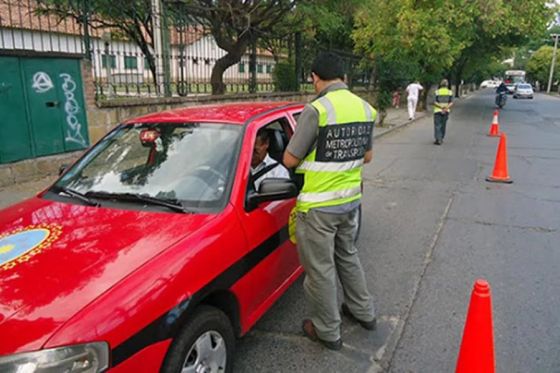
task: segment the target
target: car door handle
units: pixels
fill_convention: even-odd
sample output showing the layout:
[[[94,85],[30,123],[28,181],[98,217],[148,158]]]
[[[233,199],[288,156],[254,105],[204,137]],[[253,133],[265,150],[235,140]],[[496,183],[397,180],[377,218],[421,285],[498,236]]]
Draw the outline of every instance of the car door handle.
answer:
[[[57,101],[48,101],[47,103],[46,101],[46,106],[49,107],[58,107],[60,103]]]

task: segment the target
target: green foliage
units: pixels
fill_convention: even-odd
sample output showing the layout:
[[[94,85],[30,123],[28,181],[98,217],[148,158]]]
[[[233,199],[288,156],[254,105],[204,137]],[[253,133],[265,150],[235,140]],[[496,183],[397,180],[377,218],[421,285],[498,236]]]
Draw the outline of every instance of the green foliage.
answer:
[[[292,92],[298,90],[294,65],[292,63],[284,62],[278,62],[273,71],[273,79],[275,87],[277,91],[286,92]]]
[[[329,49],[343,50],[351,52],[353,49],[353,41],[351,36],[354,23],[354,14],[356,10],[364,1],[362,0],[316,0],[314,1],[301,1],[296,10],[302,20],[301,25],[301,30],[305,31],[305,35],[307,43],[316,44]]]
[[[509,69],[509,66],[503,64],[496,59],[490,58],[490,60],[483,60],[476,63],[475,61],[480,59],[473,60],[473,62],[466,67],[463,73],[464,81],[479,84],[483,81],[495,77],[499,77],[503,76],[506,70]]]
[[[527,63],[527,71],[529,76],[531,80],[536,81],[543,83],[547,83],[549,78],[551,62],[552,62],[553,47],[547,46],[541,46],[532,56]],[[560,59],[557,54],[557,57],[553,79],[555,81],[560,79]]]
[[[380,111],[384,111],[391,106],[392,100],[392,96],[391,92],[383,89],[382,89],[377,93],[376,98],[375,107]]]
[[[415,1],[411,0],[366,0],[357,12],[354,31],[352,35],[356,45],[355,50],[370,59],[381,60],[382,64],[409,73],[408,80],[417,78],[426,83],[436,82],[442,77],[452,75],[457,81],[461,80],[464,71],[469,71],[471,76],[479,76],[486,70],[495,70],[495,66],[491,66],[496,58],[503,55],[504,48],[523,44],[527,39],[544,31],[555,9],[550,7],[547,0],[476,0],[470,1],[454,0]],[[403,79],[398,75],[391,84],[397,84]],[[383,81],[383,71],[378,71],[378,78]]]

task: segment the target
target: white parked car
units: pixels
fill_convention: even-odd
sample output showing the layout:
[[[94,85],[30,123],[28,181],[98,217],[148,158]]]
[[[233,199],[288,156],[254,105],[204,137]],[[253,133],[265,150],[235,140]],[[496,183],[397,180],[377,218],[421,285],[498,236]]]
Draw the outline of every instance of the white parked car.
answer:
[[[522,98],[527,97],[525,98],[533,99],[534,95],[534,93],[533,89],[531,85],[527,83],[520,83],[515,86],[514,94],[513,92],[513,98]]]
[[[499,86],[500,82],[495,80],[486,80],[481,83],[480,88],[496,88]]]

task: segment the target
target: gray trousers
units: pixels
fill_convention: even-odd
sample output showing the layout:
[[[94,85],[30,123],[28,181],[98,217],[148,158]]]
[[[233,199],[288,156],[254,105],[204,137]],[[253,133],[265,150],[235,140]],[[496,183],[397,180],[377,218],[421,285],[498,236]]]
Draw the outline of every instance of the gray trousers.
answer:
[[[436,140],[443,140],[445,136],[446,129],[446,125],[449,115],[450,114],[435,113],[434,116],[434,136]]]
[[[317,334],[322,339],[328,341],[337,341],[340,337],[340,328],[341,320],[337,295],[337,274],[342,285],[345,301],[354,316],[365,321],[371,321],[375,316],[373,301],[366,284],[364,272],[360,262],[354,240],[358,225],[358,208],[344,214],[335,214],[322,212],[312,209],[305,213],[297,213],[296,235],[300,260],[306,272],[304,283],[304,292],[311,314],[311,318]]]

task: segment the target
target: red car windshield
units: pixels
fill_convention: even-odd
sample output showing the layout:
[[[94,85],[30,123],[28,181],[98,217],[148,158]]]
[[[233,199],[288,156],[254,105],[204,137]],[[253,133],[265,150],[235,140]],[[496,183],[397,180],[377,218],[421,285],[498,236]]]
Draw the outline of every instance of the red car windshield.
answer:
[[[65,188],[84,194],[100,192],[123,194],[129,193],[167,200],[177,200],[186,208],[214,208],[223,206],[231,184],[231,178],[242,132],[242,127],[238,126],[209,123],[197,123],[175,124],[138,124],[124,125],[118,128],[100,142],[57,182],[56,186]]]

